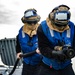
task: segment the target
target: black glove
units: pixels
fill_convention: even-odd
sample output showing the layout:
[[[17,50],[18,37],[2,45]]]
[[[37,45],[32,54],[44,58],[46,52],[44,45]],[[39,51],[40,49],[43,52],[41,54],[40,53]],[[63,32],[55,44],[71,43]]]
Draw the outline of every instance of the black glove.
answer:
[[[58,51],[52,51],[52,54],[53,58],[58,59],[56,60],[63,62],[61,61],[65,61],[66,57],[66,56],[63,52],[62,50]]]

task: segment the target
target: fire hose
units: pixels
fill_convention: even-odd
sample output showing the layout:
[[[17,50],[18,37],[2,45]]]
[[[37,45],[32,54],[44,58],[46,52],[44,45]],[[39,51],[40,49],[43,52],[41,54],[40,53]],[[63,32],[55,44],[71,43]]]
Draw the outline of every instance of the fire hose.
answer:
[[[21,59],[23,56],[24,58],[29,57],[36,53],[36,51],[33,51],[28,53],[22,54],[20,55]],[[9,74],[10,75],[12,75],[14,72],[20,59],[18,57],[13,68]]]

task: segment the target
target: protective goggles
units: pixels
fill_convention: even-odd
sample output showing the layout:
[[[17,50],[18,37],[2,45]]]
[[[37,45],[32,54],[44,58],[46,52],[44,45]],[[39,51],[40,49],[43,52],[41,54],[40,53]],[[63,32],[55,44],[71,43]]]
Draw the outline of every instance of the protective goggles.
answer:
[[[66,21],[70,19],[70,12],[66,11],[58,11],[60,12],[55,12],[54,15],[54,20],[62,21]]]
[[[30,25],[34,24],[35,26],[37,23],[37,21],[28,21],[25,23],[28,23]]]

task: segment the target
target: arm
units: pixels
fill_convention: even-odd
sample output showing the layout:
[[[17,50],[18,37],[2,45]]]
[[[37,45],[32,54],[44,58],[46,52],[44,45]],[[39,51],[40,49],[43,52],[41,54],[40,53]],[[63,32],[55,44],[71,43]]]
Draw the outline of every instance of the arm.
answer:
[[[21,49],[18,38],[18,36],[17,34],[16,41],[16,48],[17,58],[21,59],[20,58],[20,56],[18,55],[22,54],[21,51]]]
[[[37,33],[38,37],[38,43],[39,49],[42,55],[43,55],[49,58],[53,56],[52,55],[53,48],[50,47],[50,43],[46,36],[44,35],[41,25],[38,27]]]
[[[37,32],[38,36],[38,43],[39,49],[42,55],[48,58],[52,58],[57,60],[60,61],[64,61],[66,57],[64,53],[60,50],[56,50],[58,51],[54,50],[54,46],[53,49],[50,45],[51,43],[48,39],[44,34],[42,30],[41,24],[38,28]]]
[[[18,36],[17,34],[16,41],[16,53],[17,53],[21,52],[21,49],[18,38]]]

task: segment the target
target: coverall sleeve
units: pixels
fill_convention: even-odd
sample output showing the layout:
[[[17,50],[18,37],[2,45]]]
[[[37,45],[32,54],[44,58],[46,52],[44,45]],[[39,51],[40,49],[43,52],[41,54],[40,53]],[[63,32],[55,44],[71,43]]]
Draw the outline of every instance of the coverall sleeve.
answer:
[[[16,41],[16,53],[22,52],[21,51],[21,49],[20,44],[18,39],[18,35],[17,34]]]
[[[51,58],[52,56],[52,52],[54,49],[50,47],[50,43],[51,44],[46,36],[44,35],[41,25],[38,27],[37,33],[38,37],[38,43],[39,49],[42,55],[46,57]]]

